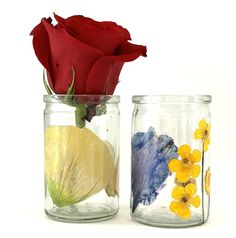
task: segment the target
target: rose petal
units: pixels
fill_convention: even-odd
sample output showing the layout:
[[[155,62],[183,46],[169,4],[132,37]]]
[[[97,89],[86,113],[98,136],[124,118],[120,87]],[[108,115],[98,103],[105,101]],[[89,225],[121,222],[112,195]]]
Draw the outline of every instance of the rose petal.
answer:
[[[58,15],[54,14],[55,18],[58,22],[60,26],[64,27],[68,32],[70,34],[75,37],[80,41],[99,49],[106,55],[114,55],[116,48],[123,42],[131,39],[130,34],[126,29],[120,26],[113,22],[97,22],[92,19],[81,16],[74,16],[64,19]]]
[[[76,73],[75,76],[75,93],[80,94],[85,93],[85,89],[87,76],[93,65],[96,60],[102,56],[103,56],[102,52],[77,40],[67,33],[65,29],[57,29],[46,21],[42,19],[42,22],[47,32],[49,37],[50,47],[51,65],[52,65],[50,73],[52,79],[54,83],[54,88],[56,93],[66,93],[72,79],[72,67],[74,67]]]
[[[125,34],[119,32],[105,31],[97,31],[95,32],[91,32],[76,36],[77,39],[85,43],[101,50],[104,54],[105,55],[109,56],[110,55],[114,55],[118,46],[125,40],[129,40],[130,39],[126,37]]]
[[[50,66],[50,47],[48,34],[42,22],[41,22],[31,31],[30,35],[33,35],[33,47],[36,55],[38,59],[41,63],[46,69],[49,73],[51,67]],[[44,21],[48,23],[49,25],[52,21],[51,17],[47,19],[44,19]],[[54,85],[52,81],[50,80],[49,79],[49,84],[52,89],[54,88]]]
[[[147,50],[146,46],[139,45],[133,44],[129,42],[124,42],[117,48],[116,55],[126,55],[133,54],[135,53],[139,55],[137,56],[143,55],[141,56],[146,56]],[[135,60],[133,59],[137,59],[135,58],[130,60],[129,61]]]
[[[120,49],[120,52],[125,54],[113,56],[105,56],[100,58],[94,65],[88,76],[86,87],[86,94],[105,94],[112,95],[118,82],[120,72],[123,66],[124,62],[132,61],[142,55],[146,55],[146,47],[139,45],[134,45],[127,42],[124,48]]]
[[[92,69],[89,74],[87,80],[86,89],[86,93],[89,94],[106,94],[110,95],[113,94],[116,85],[118,81],[119,75],[124,63],[122,62],[111,60],[110,57],[103,57],[99,59],[98,59],[96,63],[94,64]]]

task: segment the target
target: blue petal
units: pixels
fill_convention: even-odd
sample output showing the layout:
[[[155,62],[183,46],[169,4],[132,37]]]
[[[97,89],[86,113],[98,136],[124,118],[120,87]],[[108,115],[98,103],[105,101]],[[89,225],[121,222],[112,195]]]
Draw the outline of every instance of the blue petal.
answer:
[[[147,133],[139,132],[134,135],[132,139],[132,191],[133,199],[132,210],[134,211],[139,203],[143,203],[144,205],[148,205],[155,201],[158,194],[158,190],[162,188],[166,179],[170,174],[168,166],[169,161],[174,158],[178,158],[177,147],[172,138],[166,135],[161,135],[157,138],[154,128],[150,127]]]
[[[138,132],[133,136],[131,144],[132,144],[132,148],[138,150],[144,146],[151,138],[155,136],[155,133],[154,128],[150,127],[147,133],[139,132]]]

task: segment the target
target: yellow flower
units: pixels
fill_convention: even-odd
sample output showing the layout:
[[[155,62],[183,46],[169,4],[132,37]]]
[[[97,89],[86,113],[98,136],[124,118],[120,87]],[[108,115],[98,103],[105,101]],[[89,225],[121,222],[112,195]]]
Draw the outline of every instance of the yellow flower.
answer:
[[[181,182],[177,180],[179,179],[175,178],[175,184],[178,186],[183,186],[184,187],[191,183],[194,184],[196,184],[196,180],[194,178],[190,178],[187,182]]]
[[[191,214],[190,208],[192,204],[195,208],[198,208],[200,205],[200,197],[198,196],[193,196],[196,194],[197,190],[196,185],[191,183],[192,184],[188,184],[186,187],[178,186],[175,187],[172,192],[172,196],[175,200],[170,203],[170,210],[175,213],[179,216],[184,219],[186,219],[190,218]]]
[[[195,178],[199,176],[200,172],[200,166],[195,163],[199,162],[201,159],[201,152],[198,150],[193,150],[191,154],[191,149],[189,145],[183,145],[178,148],[178,152],[179,156],[183,159],[180,160],[176,159],[172,159],[169,163],[168,165],[171,172],[176,172],[176,178],[179,182],[183,183],[187,182],[190,178],[191,177]]]
[[[210,143],[210,123],[207,123],[205,119],[202,119],[199,123],[199,128],[195,130],[194,134],[194,138],[197,139],[201,139],[203,141],[204,147],[204,149],[205,153],[208,149],[208,147]]]
[[[208,168],[207,172],[206,170],[205,181],[205,189],[208,195],[210,195],[210,183],[211,175],[210,168]]]

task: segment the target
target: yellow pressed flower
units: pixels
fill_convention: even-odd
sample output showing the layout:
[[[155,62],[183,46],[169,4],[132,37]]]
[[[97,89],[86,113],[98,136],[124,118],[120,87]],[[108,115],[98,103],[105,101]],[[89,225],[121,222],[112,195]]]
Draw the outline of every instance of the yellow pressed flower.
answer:
[[[177,186],[175,187],[172,192],[172,196],[175,200],[170,203],[170,210],[179,216],[184,219],[186,219],[190,218],[191,214],[191,211],[190,208],[192,204],[195,208],[198,208],[200,205],[200,197],[198,196],[193,196],[196,194],[197,190],[196,185],[191,183],[186,186],[187,187]]]
[[[175,178],[175,184],[179,186],[183,186],[184,187],[191,183],[194,184],[196,184],[196,180],[194,178],[190,178],[187,182],[181,182],[177,180],[179,179]]]
[[[176,172],[176,178],[179,182],[183,183],[187,182],[190,178],[191,177],[195,178],[199,176],[200,172],[200,166],[195,163],[199,162],[201,159],[201,152],[198,150],[193,150],[191,154],[191,149],[189,145],[185,144],[187,145],[183,145],[178,148],[178,152],[179,156],[183,159],[180,160],[176,159],[172,159],[169,163],[168,165],[171,172]]]
[[[211,175],[210,168],[208,168],[207,172],[206,170],[205,181],[205,189],[208,195],[210,195],[210,183]]]
[[[199,123],[199,128],[195,130],[194,134],[194,138],[197,139],[201,139],[203,141],[204,147],[204,149],[205,153],[208,149],[208,147],[210,143],[210,123],[207,123],[205,119],[202,119]]]

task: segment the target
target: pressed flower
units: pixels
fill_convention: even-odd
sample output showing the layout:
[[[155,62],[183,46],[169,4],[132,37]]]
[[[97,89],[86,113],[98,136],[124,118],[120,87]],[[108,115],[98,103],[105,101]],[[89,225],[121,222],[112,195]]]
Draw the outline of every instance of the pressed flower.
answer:
[[[210,123],[207,123],[205,119],[202,119],[199,123],[199,128],[195,130],[194,134],[194,138],[197,139],[201,139],[203,141],[204,147],[204,149],[205,153],[208,149],[208,147],[210,143]]]
[[[197,163],[201,160],[201,152],[198,150],[193,150],[191,154],[191,149],[189,145],[186,144],[181,146],[178,149],[178,153],[181,158],[180,160],[178,159],[172,159],[169,163],[168,165],[171,172],[175,172],[176,174],[176,178],[179,182],[183,183],[187,182],[190,178],[191,177],[195,178],[199,176],[200,172],[200,167]]]
[[[62,207],[75,204],[99,192],[107,186],[112,176],[112,171],[114,171],[114,159],[106,143],[104,142],[90,130],[86,128],[82,129],[74,126],[50,126],[45,131],[45,174],[48,190],[53,201],[58,207]]]
[[[196,185],[191,183],[186,186],[187,187],[177,186],[175,187],[172,192],[172,196],[175,200],[170,203],[170,210],[179,216],[184,219],[186,219],[190,218],[191,214],[191,210],[190,209],[191,205],[197,208],[200,206],[200,197],[198,196],[193,196],[196,194],[197,190]]]
[[[177,180],[179,179],[175,178],[175,183],[176,185],[184,187],[191,183],[194,184],[196,184],[196,180],[194,178],[190,178],[187,182],[181,182]]]
[[[111,197],[119,196],[119,160],[117,160],[116,165],[114,170],[113,175],[109,183],[105,189],[108,196],[113,196]]]
[[[209,167],[207,171],[206,170],[205,181],[205,189],[208,195],[210,195],[210,187],[211,173],[210,168]]]
[[[132,194],[133,198],[132,205],[132,211],[134,212],[139,203],[146,205],[148,205],[154,202],[161,188],[163,188],[166,180],[170,173],[168,166],[169,161],[173,158],[175,158],[178,156],[177,151],[177,147],[174,143],[173,139],[167,135],[163,135],[157,136],[155,132],[154,128],[150,127],[146,133],[141,132],[137,132],[132,138]]]

